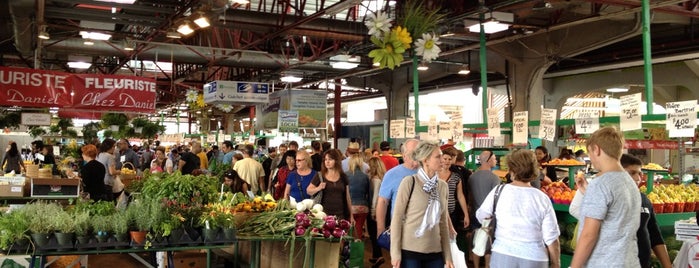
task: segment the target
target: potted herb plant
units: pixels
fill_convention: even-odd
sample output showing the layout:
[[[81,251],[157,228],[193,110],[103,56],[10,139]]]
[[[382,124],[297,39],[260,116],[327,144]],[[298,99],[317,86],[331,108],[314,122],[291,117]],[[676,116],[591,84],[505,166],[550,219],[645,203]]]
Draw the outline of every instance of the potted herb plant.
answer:
[[[127,213],[128,213],[132,223],[133,227],[130,233],[132,240],[135,245],[144,245],[146,241],[146,235],[153,225],[153,222],[150,216],[151,212],[150,205],[146,200],[140,199],[142,200],[137,200],[131,203],[127,209]]]
[[[124,211],[116,211],[118,212],[111,215],[112,219],[111,220],[113,235],[116,241],[122,243],[128,241],[129,233],[129,225],[130,219],[128,214]]]
[[[78,244],[83,245],[88,244],[89,242],[90,220],[90,214],[86,211],[73,211],[72,216],[74,220],[75,224],[75,231],[76,237]]]
[[[92,228],[94,232],[95,236],[99,243],[103,243],[107,242],[110,233],[113,231],[111,222],[112,218],[110,215],[98,215],[92,217]]]
[[[8,252],[15,249],[22,251],[22,248],[14,248],[14,246],[27,248],[29,236],[27,234],[29,227],[29,220],[23,211],[19,210],[20,211],[13,211],[9,213],[5,213],[0,216],[0,250]]]
[[[76,227],[75,222],[71,214],[65,211],[60,210],[53,217],[52,221],[47,222],[55,232],[56,239],[61,250],[65,250],[69,249],[73,247],[73,242],[75,235],[75,231]]]
[[[49,203],[37,202],[36,203],[26,204],[22,209],[29,219],[29,229],[31,237],[37,247],[45,247],[48,243],[53,230],[51,225],[47,223],[51,222],[56,215],[63,211],[62,207],[54,203]]]

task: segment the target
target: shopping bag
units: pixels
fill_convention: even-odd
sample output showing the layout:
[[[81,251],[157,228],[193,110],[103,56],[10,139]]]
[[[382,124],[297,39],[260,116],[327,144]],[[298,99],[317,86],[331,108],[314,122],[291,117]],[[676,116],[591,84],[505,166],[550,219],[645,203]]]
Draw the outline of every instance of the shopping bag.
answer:
[[[349,243],[349,260],[348,267],[351,268],[360,268],[364,266],[364,243],[362,240],[358,239],[352,239]]]
[[[569,243],[570,243],[570,247],[574,250],[577,244],[578,236],[579,226],[579,222],[577,222],[574,231],[573,236]]]
[[[450,249],[452,258],[453,266],[455,268],[467,268],[464,252],[459,249],[455,239],[451,239],[450,242]]]
[[[377,245],[378,243],[379,247],[383,248],[387,250],[390,250],[391,236],[390,238],[391,232],[390,234],[390,229],[388,229],[386,230],[380,234],[377,240]]]
[[[487,219],[483,221],[482,226],[475,231],[473,238],[473,247],[472,252],[479,256],[484,256],[489,250],[492,242],[491,231],[492,230],[490,226],[491,220]]]

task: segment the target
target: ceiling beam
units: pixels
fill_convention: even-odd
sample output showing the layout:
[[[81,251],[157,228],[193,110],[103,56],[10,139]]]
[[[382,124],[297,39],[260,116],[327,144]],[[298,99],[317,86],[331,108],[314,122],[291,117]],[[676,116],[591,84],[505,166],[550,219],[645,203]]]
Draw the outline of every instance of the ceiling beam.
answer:
[[[76,0],[51,0],[51,2],[56,3],[64,3],[74,5],[84,4],[93,6],[97,6],[111,8],[113,7],[118,9],[127,10],[131,10],[143,12],[156,13],[169,14],[174,13],[173,9],[169,8],[159,7],[140,4],[140,1],[138,1],[133,4],[122,4],[111,2],[94,1]]]
[[[652,9],[653,11],[658,12],[676,15],[694,18],[699,18],[699,12],[695,12],[691,10],[688,10],[680,6],[663,6],[657,7]],[[633,1],[617,0],[584,0],[591,3],[614,5],[635,8],[640,7],[641,5],[640,1],[636,1],[632,2]]]

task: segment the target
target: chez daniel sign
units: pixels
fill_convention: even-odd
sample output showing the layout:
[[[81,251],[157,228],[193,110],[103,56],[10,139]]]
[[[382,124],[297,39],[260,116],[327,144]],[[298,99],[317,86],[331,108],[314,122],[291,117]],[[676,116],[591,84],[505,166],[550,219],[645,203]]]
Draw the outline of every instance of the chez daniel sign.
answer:
[[[54,107],[113,111],[124,111],[146,113],[155,113],[156,91],[156,85],[155,80],[146,78],[130,76],[87,74],[78,74],[9,67],[0,67],[0,106],[41,107]]]

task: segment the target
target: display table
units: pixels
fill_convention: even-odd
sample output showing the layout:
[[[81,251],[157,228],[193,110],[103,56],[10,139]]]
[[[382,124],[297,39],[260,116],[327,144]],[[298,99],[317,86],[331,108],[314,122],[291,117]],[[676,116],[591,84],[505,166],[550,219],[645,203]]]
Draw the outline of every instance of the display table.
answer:
[[[666,170],[658,170],[646,169],[642,169],[642,170],[646,175],[646,180],[647,178],[646,185],[646,194],[648,194],[652,192],[654,183],[654,178],[656,174],[662,174],[667,175],[669,172]]]
[[[299,237],[294,240],[288,237],[268,237],[238,236],[236,241],[231,243],[215,245],[181,246],[141,248],[109,249],[97,250],[80,250],[58,251],[36,251],[30,254],[30,267],[35,267],[37,260],[41,267],[45,267],[46,263],[46,256],[53,256],[76,255],[82,256],[106,254],[128,254],[140,262],[147,267],[151,267],[149,263],[136,254],[138,253],[149,252],[165,252],[168,260],[168,267],[174,267],[173,252],[191,250],[206,250],[207,254],[207,268],[211,268],[211,257],[213,249],[222,249],[231,248],[235,251],[234,258],[234,263],[239,263],[241,244],[245,244],[249,245],[250,258],[249,263],[249,268],[256,268],[261,267],[261,259],[263,244],[265,242],[280,242],[284,245],[301,242],[302,243],[306,242],[305,238]],[[338,239],[330,240],[318,237],[314,237],[309,240],[309,258],[308,267],[314,267],[321,260],[335,257],[339,257],[340,244]],[[326,262],[322,262],[321,267],[330,267]],[[323,250],[323,252],[316,255],[317,250]],[[298,249],[304,249],[302,244]],[[339,260],[334,263],[340,263]]]

